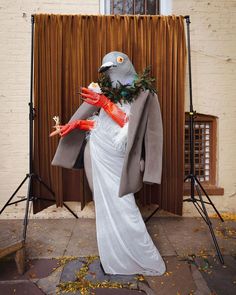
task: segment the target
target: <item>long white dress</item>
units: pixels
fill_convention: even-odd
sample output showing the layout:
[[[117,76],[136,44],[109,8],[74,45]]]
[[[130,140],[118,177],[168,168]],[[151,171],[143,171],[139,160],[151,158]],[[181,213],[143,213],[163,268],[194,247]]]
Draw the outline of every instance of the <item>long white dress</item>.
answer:
[[[107,115],[102,108],[99,115],[92,118],[96,121],[96,126],[90,133],[90,151],[92,166],[93,184],[95,208],[97,241],[100,259],[105,272],[109,274],[126,274],[162,275],[166,270],[165,264],[159,252],[155,246],[147,230],[140,212],[136,204],[133,193],[120,197],[118,195],[119,187],[127,140],[128,123],[122,128]],[[118,106],[129,114],[131,105],[127,103]]]

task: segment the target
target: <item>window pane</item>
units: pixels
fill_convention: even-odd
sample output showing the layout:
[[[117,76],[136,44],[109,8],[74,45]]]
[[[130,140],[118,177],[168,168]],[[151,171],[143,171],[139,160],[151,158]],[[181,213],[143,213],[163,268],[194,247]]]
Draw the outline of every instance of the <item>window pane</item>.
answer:
[[[147,14],[152,14],[150,15],[158,14],[159,10],[159,0],[111,0],[110,3],[110,12],[113,14],[142,14],[140,15]]]
[[[157,2],[159,1],[154,0],[151,0],[147,1],[147,9],[146,14],[148,14],[152,15],[157,14]]]
[[[134,2],[133,0],[123,0],[123,14],[134,14],[134,6],[132,5],[134,5],[133,1]]]
[[[195,121],[194,126],[194,156],[195,170],[195,174],[201,182],[208,182],[210,179],[211,170],[210,169],[211,153],[212,149],[211,145],[212,127],[212,122],[199,122]],[[186,121],[185,126],[185,176],[189,175],[190,165],[190,139],[189,126]]]
[[[123,0],[115,0],[111,1],[113,2],[113,10],[112,8],[111,6],[112,13],[117,14],[123,14]]]
[[[137,0],[135,2],[135,14],[141,14],[141,15],[145,13],[145,9],[144,0],[137,1]]]

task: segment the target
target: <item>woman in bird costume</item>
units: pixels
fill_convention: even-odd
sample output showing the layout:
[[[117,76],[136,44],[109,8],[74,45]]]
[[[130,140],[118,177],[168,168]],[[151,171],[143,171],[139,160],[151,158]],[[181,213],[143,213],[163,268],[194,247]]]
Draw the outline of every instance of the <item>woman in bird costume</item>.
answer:
[[[52,136],[59,133],[62,137],[51,165],[74,169],[81,168],[83,163],[95,204],[97,241],[100,259],[105,272],[109,274],[128,274],[162,275],[166,271],[165,263],[147,231],[145,224],[135,201],[134,195],[142,186],[143,182],[150,183],[160,183],[161,179],[162,153],[163,136],[161,114],[158,100],[147,71],[141,75],[137,75],[135,70],[127,55],[120,52],[109,52],[103,59],[103,63],[99,70],[103,75],[99,82],[99,87],[95,84],[90,84],[89,89],[83,87],[81,92],[84,102],[66,125],[56,126],[57,130],[51,133]]]

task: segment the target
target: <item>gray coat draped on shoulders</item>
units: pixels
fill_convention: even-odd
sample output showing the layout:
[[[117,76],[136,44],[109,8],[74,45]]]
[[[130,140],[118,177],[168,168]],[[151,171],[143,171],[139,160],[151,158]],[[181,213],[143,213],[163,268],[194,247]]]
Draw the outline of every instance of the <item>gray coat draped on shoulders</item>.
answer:
[[[134,101],[131,106],[128,131],[128,139],[120,183],[119,198],[129,193],[134,193],[140,190],[143,184],[143,182],[152,184],[161,182],[162,166],[163,138],[163,131],[162,120],[159,102],[156,94],[152,94],[147,90],[140,93],[138,97]],[[83,167],[83,153],[85,142],[85,138],[86,132],[81,130],[74,130],[66,136],[60,139],[55,155],[52,161],[52,165],[58,166],[70,169],[78,169]],[[69,121],[86,119],[93,115],[98,109],[98,108],[84,102],[78,109]]]

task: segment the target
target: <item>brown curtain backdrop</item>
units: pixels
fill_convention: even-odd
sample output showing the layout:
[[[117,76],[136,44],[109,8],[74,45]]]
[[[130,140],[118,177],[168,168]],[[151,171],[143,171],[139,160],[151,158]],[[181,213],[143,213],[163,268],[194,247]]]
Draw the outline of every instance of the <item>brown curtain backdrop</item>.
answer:
[[[54,167],[50,164],[56,149],[59,138],[48,138],[54,124],[52,117],[59,114],[62,124],[66,123],[82,102],[77,93],[81,86],[86,86],[92,81],[96,81],[98,77],[98,69],[105,54],[111,51],[121,51],[127,54],[132,61],[137,72],[141,72],[145,67],[152,65],[152,74],[156,79],[156,84],[163,117],[164,137],[163,172],[162,185],[145,186],[138,196],[143,204],[156,203],[165,210],[182,215],[183,186],[184,100],[186,52],[185,35],[185,22],[183,16],[124,16],[52,15],[35,15],[34,70],[34,99],[36,114],[34,129],[34,170],[55,193],[57,206],[61,206],[64,201],[81,201],[82,207],[92,199],[87,183],[84,171],[75,171]],[[34,183],[33,188],[35,196],[52,198],[46,189],[41,185]],[[35,213],[52,204],[44,201],[38,201],[33,204]]]

